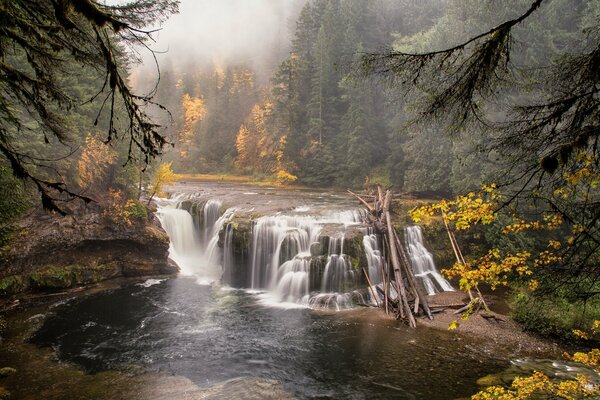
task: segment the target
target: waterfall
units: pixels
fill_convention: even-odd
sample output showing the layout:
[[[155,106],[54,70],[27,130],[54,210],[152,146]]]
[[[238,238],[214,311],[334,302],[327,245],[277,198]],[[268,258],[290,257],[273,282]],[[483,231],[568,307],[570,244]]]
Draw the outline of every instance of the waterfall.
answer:
[[[225,228],[225,235],[223,243],[223,260],[224,282],[232,282],[234,277],[232,272],[234,267],[234,263],[235,261],[233,251],[233,246],[234,226],[232,223],[228,223]]]
[[[443,278],[437,270],[431,253],[424,247],[423,243],[422,232],[420,226],[405,227],[405,233],[406,247],[408,251],[408,256],[411,262],[415,274],[422,282],[428,294],[433,294],[442,291],[454,291],[454,289],[445,278]]]
[[[357,280],[349,258],[344,252],[344,236],[330,238],[325,267],[317,287],[311,287],[311,283],[320,272],[311,266],[311,245],[318,244],[323,224],[335,224],[345,227],[358,224],[362,219],[363,213],[349,211],[335,213],[322,217],[287,215],[266,216],[258,219],[252,229],[251,246],[251,272],[250,287],[255,290],[266,291],[269,299],[281,303],[292,303],[314,307],[348,308],[352,306],[354,297],[359,297],[357,293],[343,293],[347,287],[355,286]]]
[[[312,242],[317,242],[321,227],[313,217],[283,216],[265,216],[257,220],[252,232],[251,285],[253,289],[277,288],[280,279],[285,278],[288,282],[291,278],[291,274],[295,274],[301,279],[299,272],[307,272],[307,266],[300,262],[290,271],[290,265],[284,263],[294,260],[300,261],[302,257],[310,256],[310,246]]]
[[[381,253],[379,242],[377,235],[373,234],[368,234],[363,237],[363,245],[367,261],[369,278],[370,278],[372,284],[376,285],[382,281],[382,274],[384,266],[383,259]]]
[[[214,238],[215,234],[214,229],[222,227],[216,225],[216,223],[221,216],[220,211],[222,204],[221,200],[213,199],[209,199],[205,204],[203,210],[203,222],[202,237],[203,243],[208,243],[213,236]]]
[[[202,203],[200,199],[185,198],[181,196],[169,201],[162,200],[157,213],[159,219],[170,238],[169,257],[179,265],[183,274],[196,276],[199,283],[206,284],[223,278],[223,281],[258,291],[261,298],[270,303],[285,306],[303,306],[342,309],[353,307],[355,303],[366,303],[361,292],[355,290],[362,282],[362,271],[354,271],[351,257],[344,253],[346,231],[351,226],[361,225],[364,215],[364,210],[353,210],[333,212],[318,216],[305,215],[295,210],[289,215],[277,214],[256,219],[252,227],[249,247],[248,274],[239,271],[234,254],[235,238],[234,223],[229,223],[236,209],[229,209],[222,213],[223,205],[219,199],[211,199]],[[218,234],[223,230],[221,249]],[[328,229],[324,235],[322,229]]]
[[[338,238],[330,238],[328,253],[328,257],[322,279],[321,288],[321,292],[337,292],[344,291],[345,286],[357,284],[356,279],[355,272],[352,268],[351,262],[348,256],[343,252],[344,236]]]
[[[218,214],[222,204],[219,200],[210,200],[205,203],[203,212],[204,216],[202,227],[196,228],[192,215],[187,211],[179,208],[180,203],[177,201],[159,205],[157,216],[163,228],[167,233],[170,239],[169,252],[169,258],[179,266],[182,274],[197,276],[199,284],[208,284],[220,279],[222,273],[221,260],[221,253],[218,247],[219,232],[223,226],[233,215],[235,209],[229,209],[221,215]]]
[[[194,274],[196,267],[200,262],[202,255],[200,249],[200,240],[196,231],[192,217],[187,211],[168,205],[159,209],[157,213],[158,218],[163,228],[167,233],[170,239],[169,252],[169,256],[180,268],[182,274],[190,275]]]

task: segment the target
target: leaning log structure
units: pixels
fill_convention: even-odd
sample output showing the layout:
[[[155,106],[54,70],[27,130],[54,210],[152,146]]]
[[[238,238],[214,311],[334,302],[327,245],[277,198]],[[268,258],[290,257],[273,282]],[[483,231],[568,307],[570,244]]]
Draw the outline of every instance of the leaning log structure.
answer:
[[[384,192],[382,188],[378,186],[376,195],[364,195],[348,191],[359,200],[361,204],[367,208],[367,218],[374,231],[383,237],[384,250],[382,278],[382,284],[376,287],[372,284],[367,271],[364,271],[370,286],[371,293],[378,291],[382,294],[383,302],[378,295],[374,296],[378,305],[383,308],[387,314],[393,313],[396,318],[405,322],[411,327],[416,327],[416,316],[425,315],[432,320],[432,314],[428,304],[427,298],[417,280],[406,253],[392,222],[391,209],[393,195],[390,189]]]

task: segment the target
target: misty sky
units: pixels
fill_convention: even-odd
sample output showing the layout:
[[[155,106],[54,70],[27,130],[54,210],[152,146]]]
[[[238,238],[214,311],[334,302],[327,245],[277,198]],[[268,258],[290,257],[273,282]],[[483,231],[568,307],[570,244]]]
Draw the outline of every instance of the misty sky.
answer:
[[[264,67],[264,56],[276,52],[286,51],[290,40],[294,14],[304,2],[303,0],[181,0],[180,13],[171,17],[156,36],[158,42],[151,47],[157,51],[167,51],[167,55],[158,55],[161,62],[166,58],[177,67],[186,64],[190,61],[223,63],[238,62],[249,64],[257,68]],[[149,60],[145,57],[145,64],[149,64]]]

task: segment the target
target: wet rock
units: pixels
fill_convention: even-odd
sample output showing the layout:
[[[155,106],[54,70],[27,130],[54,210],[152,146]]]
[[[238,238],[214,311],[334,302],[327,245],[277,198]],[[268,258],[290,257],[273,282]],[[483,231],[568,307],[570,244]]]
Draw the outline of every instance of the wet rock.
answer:
[[[85,285],[123,276],[157,275],[177,273],[178,267],[168,264],[168,254],[169,238],[162,229],[150,222],[137,220],[130,225],[117,224],[96,212],[64,217],[54,216],[50,219],[44,220],[34,216],[23,222],[21,232],[16,238],[11,249],[0,257],[0,295],[11,295],[29,290],[52,291],[63,290],[74,286]]]
[[[323,247],[321,243],[319,242],[315,242],[310,245],[310,250],[311,256],[315,257],[323,255]]]

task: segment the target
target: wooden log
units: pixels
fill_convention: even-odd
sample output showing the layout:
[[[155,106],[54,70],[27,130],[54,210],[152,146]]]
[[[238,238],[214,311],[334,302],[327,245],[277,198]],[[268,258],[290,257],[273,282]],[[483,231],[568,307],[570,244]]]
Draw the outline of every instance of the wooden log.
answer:
[[[369,285],[370,292],[371,292],[374,298],[378,308],[379,306],[380,308],[380,304],[378,296],[374,290],[373,291],[373,286],[368,274],[364,268],[362,268],[364,274],[366,278]]]
[[[408,320],[409,326],[416,327],[416,321],[411,311],[406,295],[402,274],[401,267],[398,256],[398,251],[394,237],[389,208],[391,201],[391,193],[388,189],[384,203],[384,214],[385,214],[388,231],[390,254],[395,278],[399,291],[399,304],[398,308],[404,312]]]
[[[442,218],[445,225],[450,242],[456,259],[459,264],[463,264],[464,266],[464,259],[461,258],[461,254],[459,254],[459,250],[457,249],[457,245],[456,240],[454,236],[450,230],[446,217],[444,212],[442,212]],[[474,297],[470,289],[467,292],[471,301],[475,298]]]
[[[374,211],[373,207],[366,201],[357,194],[349,190],[347,191],[354,196],[364,205],[365,205],[370,212],[373,213]]]
[[[411,284],[414,289],[416,298],[422,299],[421,305],[425,313],[430,320],[434,319],[433,318],[428,303],[427,298],[420,285],[417,283],[412,266],[401,243],[395,230],[394,231],[394,237],[398,245],[400,256],[402,260],[405,267],[406,273],[410,280]]]

